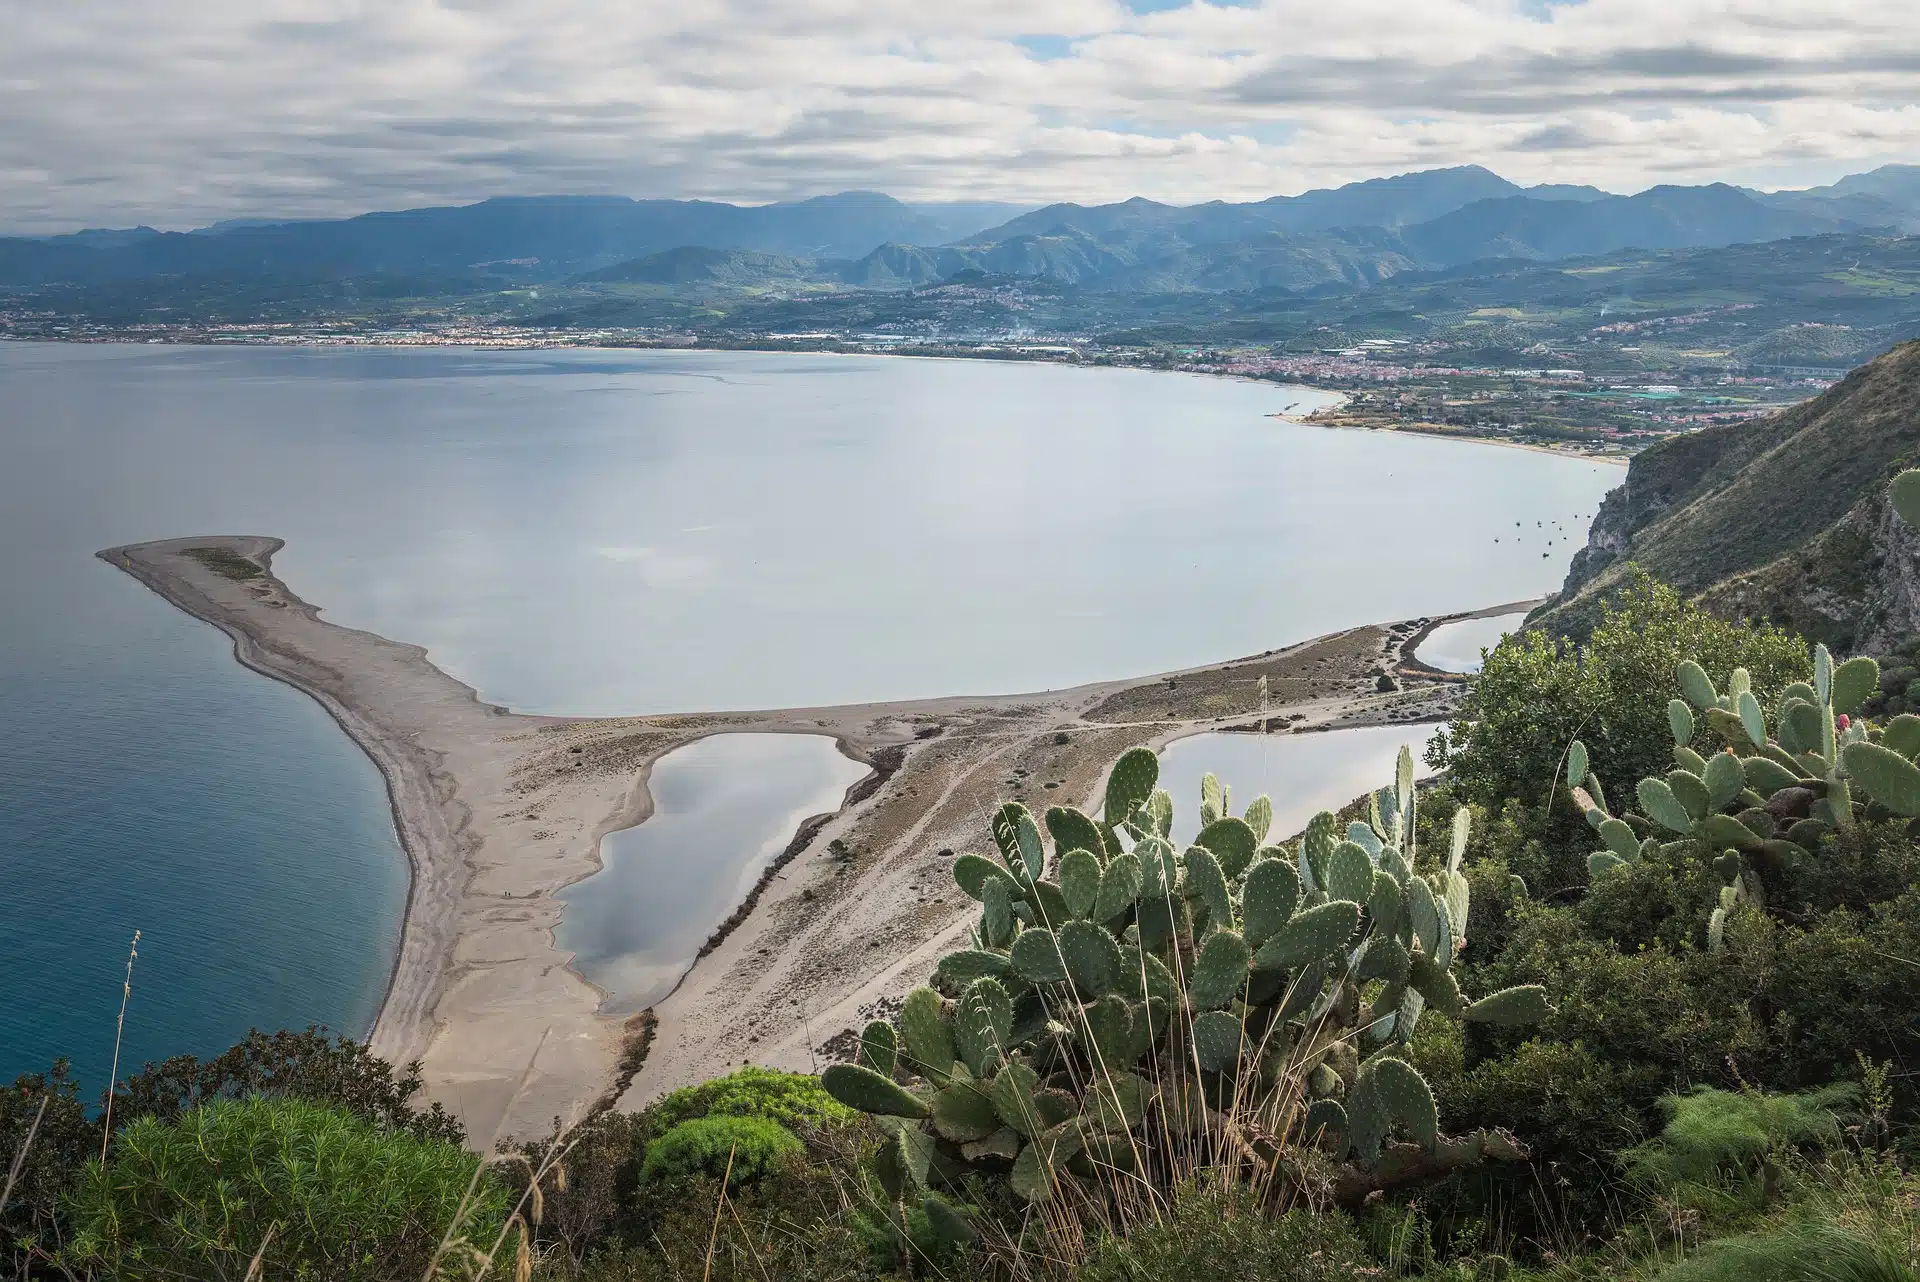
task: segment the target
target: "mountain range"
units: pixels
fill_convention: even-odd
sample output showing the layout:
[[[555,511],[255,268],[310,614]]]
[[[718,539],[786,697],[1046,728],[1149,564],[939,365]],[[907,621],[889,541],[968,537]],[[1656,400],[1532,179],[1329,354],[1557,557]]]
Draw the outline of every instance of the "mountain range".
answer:
[[[1425,171],[1253,202],[1177,206],[1137,198],[1107,205],[1056,204],[1029,210],[995,203],[912,205],[868,191],[763,206],[594,196],[519,197],[330,220],[279,222],[243,218],[188,233],[93,229],[62,236],[0,238],[0,287],[82,286],[160,278],[332,280],[362,277],[408,278],[416,288],[448,292],[550,282],[720,289],[797,285],[899,290],[977,273],[1136,293],[1364,287],[1407,271],[1443,271],[1486,260],[1544,261],[1620,250],[1712,247],[1846,231],[1920,232],[1920,166],[1888,166],[1815,189],[1769,193],[1728,186],[1658,186],[1628,197],[1571,184],[1522,188],[1477,165]]]
[[[1887,500],[1888,480],[1920,456],[1920,340],[1899,345],[1853,372],[1818,397],[1763,419],[1713,425],[1657,443],[1634,456],[1622,485],[1605,498],[1560,593],[1533,615],[1528,624],[1581,637],[1591,630],[1603,601],[1637,565],[1724,617],[1767,619],[1840,648],[1877,653],[1920,633],[1920,532],[1896,516]]]

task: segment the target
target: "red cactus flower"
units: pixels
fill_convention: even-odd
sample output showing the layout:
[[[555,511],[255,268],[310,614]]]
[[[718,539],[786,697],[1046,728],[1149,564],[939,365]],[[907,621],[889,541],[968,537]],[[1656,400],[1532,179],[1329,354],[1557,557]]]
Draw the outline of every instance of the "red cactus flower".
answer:
[[[1836,724],[1838,729],[1844,731],[1849,728],[1850,720],[1848,714],[1839,714],[1836,719]]]

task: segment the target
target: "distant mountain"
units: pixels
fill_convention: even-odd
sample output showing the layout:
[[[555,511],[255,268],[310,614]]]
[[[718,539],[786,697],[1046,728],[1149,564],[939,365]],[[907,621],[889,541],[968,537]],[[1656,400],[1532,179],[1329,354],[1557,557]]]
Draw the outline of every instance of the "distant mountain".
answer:
[[[1654,249],[1722,246],[1873,226],[1822,212],[1775,208],[1726,183],[1700,187],[1659,186],[1638,194],[1582,201],[1546,200],[1523,196],[1477,202],[1402,232],[1411,250],[1434,265],[1451,265],[1491,258],[1550,259],[1607,253],[1628,248]]]
[[[1611,198],[1616,194],[1588,185],[1560,184],[1538,184],[1524,189],[1523,194],[1533,199],[1546,200],[1564,200],[1585,202]]]
[[[1895,347],[1812,400],[1767,418],[1709,427],[1656,444],[1634,457],[1622,485],[1605,498],[1562,589],[1529,622],[1579,636],[1591,629],[1601,601],[1635,563],[1726,617],[1765,617],[1848,650],[1884,651],[1920,633],[1920,533],[1893,514],[1886,503],[1887,481],[1920,453],[1920,340]]]
[[[1137,197],[1114,205],[1086,206],[1068,203],[1049,205],[973,235],[965,243],[990,244],[1066,230],[1081,233],[1100,241],[1137,248],[1150,240],[1191,246],[1229,241],[1263,233],[1317,231],[1356,226],[1392,228],[1429,219],[1475,201],[1519,192],[1521,188],[1476,165],[1395,176],[1249,203],[1210,202],[1193,206],[1172,206]]]
[[[199,233],[89,234],[52,240],[0,241],[0,284],[31,285],[63,280],[86,284],[165,275],[241,276],[265,273],[340,275],[391,273],[479,274],[537,281],[560,278],[686,244],[806,257],[856,258],[892,241],[937,243],[1014,207],[976,204],[936,206],[927,214],[881,193],[849,192],[801,201],[751,207],[704,201],[637,201],[619,197],[498,198],[473,205],[375,213],[344,220],[268,223],[239,219]]]
[[[587,283],[633,283],[678,286],[697,284],[756,286],[783,279],[801,281],[820,278],[820,261],[739,249],[715,249],[698,246],[681,246],[583,274],[575,279]]]

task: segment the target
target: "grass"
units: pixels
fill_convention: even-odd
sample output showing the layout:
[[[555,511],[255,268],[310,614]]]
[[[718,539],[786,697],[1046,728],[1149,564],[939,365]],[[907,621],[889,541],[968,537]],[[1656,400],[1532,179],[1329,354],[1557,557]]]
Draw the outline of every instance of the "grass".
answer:
[[[194,559],[213,572],[231,580],[248,581],[264,577],[265,570],[255,562],[226,548],[214,546],[204,546],[185,549],[184,554]]]

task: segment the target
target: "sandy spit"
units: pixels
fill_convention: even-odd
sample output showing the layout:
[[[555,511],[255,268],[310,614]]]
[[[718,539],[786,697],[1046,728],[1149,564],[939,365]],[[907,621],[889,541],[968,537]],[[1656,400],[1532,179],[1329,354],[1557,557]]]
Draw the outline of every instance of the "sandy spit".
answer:
[[[1257,679],[1268,677],[1270,724],[1281,731],[1442,718],[1459,689],[1406,661],[1427,619],[1353,629],[1223,664],[1038,694],[738,713],[616,718],[529,717],[490,704],[433,665],[422,648],[327,622],[271,571],[277,538],[223,534],[128,545],[98,554],[179,608],[227,632],[240,662],[316,698],[382,771],[412,875],[403,935],[372,1047],[392,1061],[421,1060],[427,1094],[463,1119],[471,1135],[534,1136],[605,1101],[634,1108],[665,1091],[748,1062],[805,1070],[832,1053],[828,1044],[898,1000],[965,931],[974,914],[949,875],[954,853],[989,846],[986,817],[1002,800],[1093,805],[1109,762],[1126,748],[1212,729],[1251,729],[1258,717]],[[554,892],[597,871],[600,838],[651,813],[646,776],[659,756],[705,735],[735,730],[832,735],[848,756],[877,766],[835,814],[808,822],[784,860],[691,966],[671,995],[637,1018],[600,1013],[604,994],[573,971],[553,939],[562,907]],[[548,1036],[525,1091],[512,1092],[543,1032]],[[1381,672],[1397,674],[1399,690],[1378,690]]]

